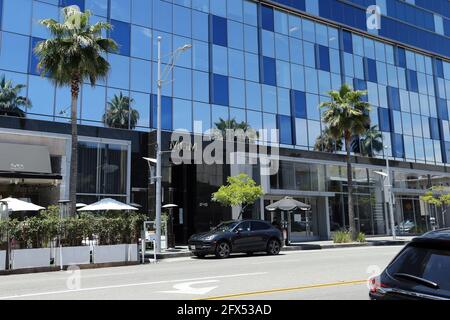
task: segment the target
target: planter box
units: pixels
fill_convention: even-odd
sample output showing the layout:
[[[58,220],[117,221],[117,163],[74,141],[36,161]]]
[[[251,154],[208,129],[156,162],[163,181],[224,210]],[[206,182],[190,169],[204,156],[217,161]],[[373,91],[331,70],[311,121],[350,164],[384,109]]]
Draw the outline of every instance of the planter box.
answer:
[[[50,266],[51,248],[44,248],[42,249],[26,249],[12,250],[12,269],[24,269],[29,268],[48,267]]]
[[[90,264],[91,246],[82,246],[80,247],[63,247],[61,251],[62,251],[62,262],[64,266],[75,265],[79,265]],[[60,248],[56,247],[56,256],[55,265],[60,267],[61,261],[61,257]]]
[[[0,251],[0,271],[4,271],[5,270],[6,258],[6,251]]]
[[[121,245],[99,246],[94,246],[93,257],[93,263],[104,263],[125,262],[138,261],[138,251],[137,244],[123,244]]]

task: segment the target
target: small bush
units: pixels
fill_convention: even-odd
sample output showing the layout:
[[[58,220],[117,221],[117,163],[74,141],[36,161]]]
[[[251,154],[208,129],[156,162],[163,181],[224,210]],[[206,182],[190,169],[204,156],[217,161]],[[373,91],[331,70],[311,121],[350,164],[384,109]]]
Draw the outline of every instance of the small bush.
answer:
[[[337,231],[333,236],[333,242],[336,243],[348,243],[352,242],[351,233],[348,231]]]
[[[366,240],[366,235],[364,233],[360,232],[357,237],[356,241],[360,243],[364,243],[368,242]]]

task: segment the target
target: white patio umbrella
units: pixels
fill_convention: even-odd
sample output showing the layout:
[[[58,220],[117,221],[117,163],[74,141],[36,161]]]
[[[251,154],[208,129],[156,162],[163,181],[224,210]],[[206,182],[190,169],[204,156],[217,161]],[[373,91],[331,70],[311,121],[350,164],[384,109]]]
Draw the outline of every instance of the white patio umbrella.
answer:
[[[45,208],[40,206],[35,205],[35,204],[23,201],[18,199],[12,198],[7,198],[0,200],[0,202],[5,202],[8,206],[8,210],[14,212],[20,212],[25,211],[30,212],[34,212],[42,210],[45,210]]]
[[[106,198],[99,201],[93,204],[83,207],[83,208],[77,210],[80,212],[105,211],[137,211],[138,209],[129,205],[110,198]]]
[[[161,207],[164,209],[169,209],[178,208],[178,205],[172,204],[168,204]]]

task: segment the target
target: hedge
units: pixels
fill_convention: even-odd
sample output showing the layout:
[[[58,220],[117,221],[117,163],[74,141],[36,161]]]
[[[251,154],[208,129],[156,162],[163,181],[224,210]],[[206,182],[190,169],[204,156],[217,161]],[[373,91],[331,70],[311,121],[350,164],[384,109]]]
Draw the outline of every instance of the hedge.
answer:
[[[57,239],[61,233],[61,243],[65,246],[79,246],[83,245],[83,240],[97,240],[99,245],[109,245],[129,243],[137,243],[140,236],[143,221],[145,221],[145,215],[134,213],[118,213],[94,214],[84,213],[77,216],[59,219],[59,207],[49,207],[47,211],[42,211],[39,215],[26,218],[21,221],[16,219],[4,220],[0,220],[0,239],[6,241],[6,235],[8,231],[11,238],[14,238],[17,244],[21,248],[42,248],[49,247],[51,242]]]

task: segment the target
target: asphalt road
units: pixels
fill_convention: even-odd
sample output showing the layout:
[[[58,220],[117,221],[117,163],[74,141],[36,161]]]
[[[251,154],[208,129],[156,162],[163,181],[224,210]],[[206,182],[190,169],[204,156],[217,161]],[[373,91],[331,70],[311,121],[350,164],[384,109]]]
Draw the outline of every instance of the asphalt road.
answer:
[[[221,300],[250,299],[258,300],[275,299],[368,300],[367,278],[371,275],[382,270],[402,248],[400,247],[363,247],[357,248],[334,249],[313,251],[284,252],[278,256],[257,255],[250,257],[239,255],[226,260],[187,258],[170,259],[153,264],[102,269],[79,270],[23,275],[0,276],[0,300],[11,299],[44,299],[53,300],[76,299],[136,299],[140,300],[213,299]]]

